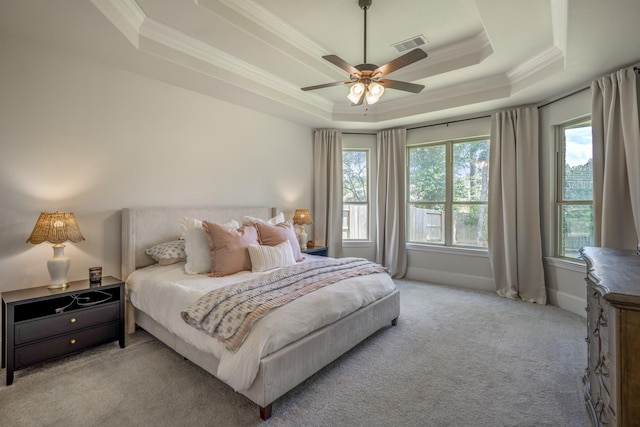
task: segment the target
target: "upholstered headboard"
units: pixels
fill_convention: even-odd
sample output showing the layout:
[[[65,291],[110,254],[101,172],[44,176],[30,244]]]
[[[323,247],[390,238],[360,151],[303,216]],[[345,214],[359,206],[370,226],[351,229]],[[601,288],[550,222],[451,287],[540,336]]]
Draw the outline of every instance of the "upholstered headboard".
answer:
[[[122,279],[126,280],[131,273],[137,269],[153,264],[155,261],[145,253],[146,249],[159,243],[178,239],[182,232],[180,222],[183,217],[189,217],[219,223],[225,223],[233,219],[241,221],[243,216],[250,216],[267,220],[275,215],[277,209],[264,207],[157,207],[155,208],[126,208],[122,210],[122,250],[121,271]]]

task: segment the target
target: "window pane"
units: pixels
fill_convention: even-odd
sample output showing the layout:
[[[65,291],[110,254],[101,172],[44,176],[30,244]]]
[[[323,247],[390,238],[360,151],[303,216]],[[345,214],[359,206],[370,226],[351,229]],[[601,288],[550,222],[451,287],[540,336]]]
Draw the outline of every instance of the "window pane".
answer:
[[[453,201],[487,201],[488,183],[488,178],[489,142],[485,140],[459,143],[453,144]]]
[[[366,151],[343,151],[343,202],[367,202],[367,168],[368,164]]]
[[[564,129],[564,171],[563,173],[562,200],[569,201],[575,201],[577,200],[588,201],[592,200],[593,196],[592,147],[591,125]]]
[[[409,150],[409,202],[416,202],[425,201],[442,202],[446,200],[446,178],[445,174],[446,166],[445,145],[436,145],[411,148]]]
[[[579,258],[579,249],[583,246],[593,246],[594,227],[593,216],[593,209],[591,205],[562,205],[559,207],[560,225],[561,232],[560,235],[559,255],[574,258]]]
[[[481,247],[485,248],[488,247],[487,242],[487,205],[480,205],[476,204],[470,205],[461,205],[457,204],[453,206],[453,245]]]
[[[445,208],[444,204],[409,204],[408,221],[408,241],[413,242],[445,244]]]
[[[345,240],[368,240],[368,206],[365,204],[345,204],[343,206],[343,217],[342,238]]]

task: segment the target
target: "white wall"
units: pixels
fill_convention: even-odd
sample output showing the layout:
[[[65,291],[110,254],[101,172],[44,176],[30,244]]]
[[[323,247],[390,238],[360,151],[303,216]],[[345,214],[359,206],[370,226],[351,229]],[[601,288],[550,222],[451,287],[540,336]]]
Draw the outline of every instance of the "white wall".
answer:
[[[88,278],[88,267],[101,265],[104,275],[120,275],[120,211],[123,207],[213,205],[278,206],[290,217],[296,207],[310,206],[312,187],[312,129],[137,75],[40,44],[2,34],[0,38],[0,235],[0,292],[46,284],[49,278],[45,261],[52,256],[51,244],[32,245],[25,243],[41,211],[74,211],[86,241],[67,244],[65,252],[71,259],[70,280]]]

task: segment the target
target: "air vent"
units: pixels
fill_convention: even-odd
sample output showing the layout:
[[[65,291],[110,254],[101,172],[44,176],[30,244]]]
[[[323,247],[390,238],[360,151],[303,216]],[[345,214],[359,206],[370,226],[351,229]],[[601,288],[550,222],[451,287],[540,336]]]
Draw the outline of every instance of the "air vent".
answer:
[[[427,42],[426,38],[422,35],[419,35],[397,43],[390,45],[393,47],[400,53],[426,44]]]

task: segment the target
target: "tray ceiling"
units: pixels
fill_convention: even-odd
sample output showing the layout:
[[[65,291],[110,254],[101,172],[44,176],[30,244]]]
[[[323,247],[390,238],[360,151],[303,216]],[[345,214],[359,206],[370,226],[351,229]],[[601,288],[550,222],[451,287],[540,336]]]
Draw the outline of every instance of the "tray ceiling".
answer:
[[[325,0],[316,2],[289,0],[61,0],[53,1],[32,0],[0,1],[0,30],[37,40],[141,74],[225,100],[316,127],[378,129],[472,115],[510,106],[541,102],[585,86],[594,78],[640,60],[640,45],[633,37],[640,11],[638,0],[430,0],[374,1],[367,15],[367,62],[381,65],[401,55],[392,45],[419,35],[426,39],[427,58],[391,74],[390,78],[426,85],[419,95],[388,89],[379,103],[371,106],[352,106],[346,98],[348,86],[337,86],[303,93],[301,87],[348,79],[346,73],[321,57],[332,53],[355,65],[363,63],[363,13],[356,0]]]

